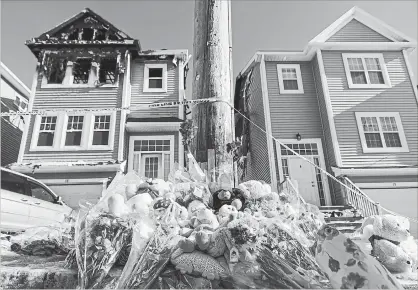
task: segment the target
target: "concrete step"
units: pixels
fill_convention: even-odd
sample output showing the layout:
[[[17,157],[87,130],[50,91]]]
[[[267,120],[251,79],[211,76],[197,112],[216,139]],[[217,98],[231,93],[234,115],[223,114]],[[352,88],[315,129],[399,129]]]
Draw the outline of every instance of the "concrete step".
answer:
[[[346,217],[342,216],[344,217],[326,217],[325,220],[328,224],[328,222],[332,222],[336,221],[339,222],[343,221],[350,222],[362,221],[363,219],[363,217]]]
[[[336,206],[320,206],[319,209],[322,212],[342,211],[349,209],[353,209],[353,207],[348,205],[338,205]]]

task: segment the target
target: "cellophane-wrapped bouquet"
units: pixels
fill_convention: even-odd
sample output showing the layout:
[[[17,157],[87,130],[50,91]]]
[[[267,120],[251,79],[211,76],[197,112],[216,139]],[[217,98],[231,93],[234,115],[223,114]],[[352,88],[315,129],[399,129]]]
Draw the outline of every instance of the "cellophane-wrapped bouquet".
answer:
[[[126,189],[130,184],[138,184],[143,181],[135,173],[124,175],[117,175],[110,185],[104,197],[95,205],[84,203],[80,203],[80,207],[79,216],[77,220],[76,235],[76,254],[79,276],[79,284],[82,289],[96,289],[102,287],[101,283],[117,260],[120,253],[130,242],[132,234],[133,227],[135,220],[132,215],[132,209],[126,203],[127,198]]]

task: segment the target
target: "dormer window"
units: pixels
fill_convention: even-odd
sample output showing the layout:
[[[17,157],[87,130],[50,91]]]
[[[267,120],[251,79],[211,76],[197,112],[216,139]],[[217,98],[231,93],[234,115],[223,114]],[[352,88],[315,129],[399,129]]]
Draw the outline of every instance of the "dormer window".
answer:
[[[76,84],[88,84],[89,76],[89,74],[91,66],[92,59],[86,58],[79,58],[73,65],[73,83]]]
[[[67,60],[63,58],[60,58],[50,57],[47,72],[47,80],[48,84],[62,84],[63,80],[64,80],[67,64]]]
[[[103,58],[100,63],[99,78],[99,82],[102,84],[115,84],[116,82],[116,70],[117,62],[116,58]]]
[[[167,90],[167,64],[145,64],[144,79],[144,87],[143,91],[146,92],[166,92]]]

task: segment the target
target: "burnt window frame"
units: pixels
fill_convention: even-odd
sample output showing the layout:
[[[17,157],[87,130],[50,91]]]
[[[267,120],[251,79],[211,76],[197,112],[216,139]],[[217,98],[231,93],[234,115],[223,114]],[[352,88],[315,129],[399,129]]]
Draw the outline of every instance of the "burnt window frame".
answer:
[[[68,58],[64,57],[60,57],[52,55],[48,57],[47,68],[45,78],[46,76],[46,84],[51,85],[59,85],[64,83],[66,72],[68,65]],[[51,77],[53,74],[54,70],[60,70],[59,75],[60,73],[59,79],[56,75],[55,77],[55,81],[51,83]],[[58,69],[58,66],[62,66],[63,67]]]
[[[71,84],[74,85],[88,85],[89,83],[89,77],[91,72],[93,59],[89,57],[79,57],[73,62],[72,73],[72,80]],[[89,63],[89,67],[84,75],[84,78],[81,77],[81,74],[76,75],[77,71],[80,68],[77,66],[80,66],[79,62],[85,62],[83,61],[88,61]],[[77,83],[76,81],[77,79]]]
[[[109,86],[116,85],[118,82],[118,76],[119,78],[118,70],[118,66],[117,57],[105,57],[101,59],[100,60],[100,64],[97,78],[99,83],[105,85],[111,85]],[[109,64],[111,61],[114,62],[114,68],[112,68]],[[112,82],[111,76],[113,72],[113,80]],[[108,67],[105,66],[106,62],[107,62]],[[102,78],[104,73],[104,82]]]

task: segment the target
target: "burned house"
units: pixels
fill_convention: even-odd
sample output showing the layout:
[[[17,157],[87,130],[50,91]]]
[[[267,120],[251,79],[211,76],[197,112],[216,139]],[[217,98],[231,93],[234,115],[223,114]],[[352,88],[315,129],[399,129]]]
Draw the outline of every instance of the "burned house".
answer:
[[[29,104],[29,111],[46,110],[41,114],[28,115],[18,162],[12,165],[11,169],[30,175],[41,180],[62,196],[70,206],[76,207],[81,199],[95,201],[100,197],[108,182],[119,171],[134,170],[147,177],[166,179],[175,163],[183,163],[183,148],[179,134],[180,123],[184,120],[184,107],[146,108],[152,103],[184,100],[185,70],[187,72],[188,50],[153,50],[143,51],[139,41],[129,36],[91,10],[86,9],[40,36],[25,42],[38,61],[33,81],[33,97]]]

